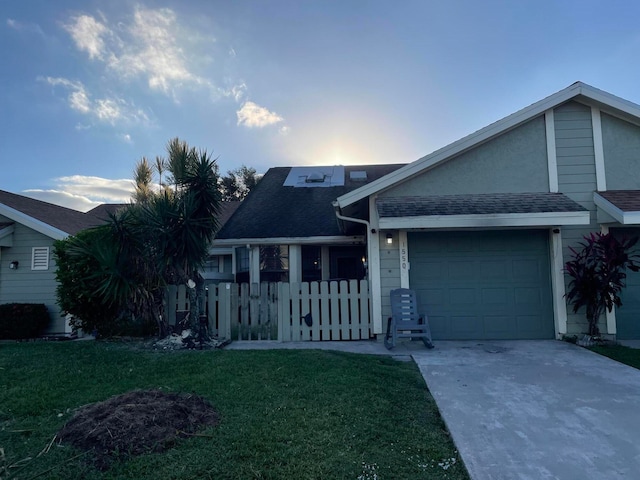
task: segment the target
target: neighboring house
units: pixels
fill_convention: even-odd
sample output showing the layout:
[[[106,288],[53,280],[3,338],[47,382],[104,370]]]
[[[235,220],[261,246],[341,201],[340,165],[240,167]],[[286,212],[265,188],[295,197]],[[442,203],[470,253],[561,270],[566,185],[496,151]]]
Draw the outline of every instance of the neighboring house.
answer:
[[[219,234],[214,246],[232,247],[237,281],[289,280],[304,281],[363,275],[354,268],[359,254],[367,265],[371,297],[373,334],[383,333],[390,311],[389,290],[401,287],[415,288],[436,339],[546,339],[586,331],[585,314],[572,314],[564,298],[567,279],[562,271],[573,247],[589,232],[610,230],[622,234],[640,234],[640,106],[579,82],[408,165],[344,167],[344,176],[334,167],[271,168]],[[631,274],[623,298],[624,305],[601,320],[601,332],[619,338],[640,338],[640,274]],[[331,248],[352,248],[352,257],[342,273],[331,255]]]
[[[44,303],[48,308],[52,321],[47,333],[54,334],[70,333],[70,328],[56,303],[55,263],[53,257],[53,245],[55,240],[63,239],[84,229],[101,223],[95,216],[12,193],[0,191],[0,303]]]
[[[104,223],[108,218],[109,213],[114,213],[127,204],[103,204],[85,213],[0,190],[0,303],[45,303],[53,320],[46,333],[51,334],[70,334],[70,328],[58,306],[56,298],[55,261],[53,257],[53,249],[54,241],[66,238],[84,229]],[[221,204],[219,222],[222,226],[237,206],[238,201]],[[225,263],[229,271],[231,261],[229,253]]]
[[[272,281],[303,282],[340,279],[362,279],[366,277],[367,257],[366,241],[367,235],[364,223],[339,222],[332,203],[339,196],[355,190],[401,167],[401,165],[362,165],[358,166],[314,167],[278,167],[270,169],[242,203],[236,212],[219,232],[214,241],[214,248],[229,248],[233,255],[233,272],[235,281],[239,283],[252,283]],[[366,211],[353,211],[366,217]]]

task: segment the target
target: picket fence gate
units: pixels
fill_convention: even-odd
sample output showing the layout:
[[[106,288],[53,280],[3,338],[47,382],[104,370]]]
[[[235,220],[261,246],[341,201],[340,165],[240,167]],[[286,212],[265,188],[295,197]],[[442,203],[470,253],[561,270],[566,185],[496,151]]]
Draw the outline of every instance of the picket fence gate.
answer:
[[[369,287],[366,280],[290,283],[280,282],[276,283],[244,284],[224,283],[208,285],[206,292],[206,310],[209,332],[219,338],[238,340],[317,341],[370,339],[371,332]],[[167,292],[166,310],[172,325],[190,309],[189,300],[185,286],[170,286]]]

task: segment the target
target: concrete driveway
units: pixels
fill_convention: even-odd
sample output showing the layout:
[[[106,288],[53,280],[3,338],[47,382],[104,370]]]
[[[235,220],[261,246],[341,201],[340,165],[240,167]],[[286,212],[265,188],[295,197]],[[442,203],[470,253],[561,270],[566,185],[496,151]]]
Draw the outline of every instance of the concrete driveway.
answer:
[[[640,479],[640,371],[613,361],[571,344],[552,340],[545,341],[465,342],[437,342],[434,350],[410,349],[440,410],[473,480],[499,479]]]

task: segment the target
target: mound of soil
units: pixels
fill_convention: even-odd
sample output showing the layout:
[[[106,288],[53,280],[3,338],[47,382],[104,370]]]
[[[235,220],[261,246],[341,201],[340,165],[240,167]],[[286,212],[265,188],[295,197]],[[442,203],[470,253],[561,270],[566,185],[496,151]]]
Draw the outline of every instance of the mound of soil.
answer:
[[[59,442],[90,452],[93,457],[96,467],[103,470],[108,468],[114,459],[150,452],[161,452],[173,446],[177,438],[193,436],[202,427],[218,425],[219,414],[206,400],[196,395],[185,395],[154,390],[148,391],[135,391],[113,397],[105,401],[81,407],[70,421],[66,423],[58,433]]]

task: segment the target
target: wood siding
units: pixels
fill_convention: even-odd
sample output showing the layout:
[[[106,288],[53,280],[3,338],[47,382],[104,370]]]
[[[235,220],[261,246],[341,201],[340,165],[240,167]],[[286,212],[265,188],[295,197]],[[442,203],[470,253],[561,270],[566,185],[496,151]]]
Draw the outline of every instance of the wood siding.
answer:
[[[53,245],[54,241],[50,238],[20,224],[16,223],[13,235],[13,247],[2,247],[0,255],[0,303],[45,303],[50,313],[52,321],[47,333],[63,333],[65,328],[65,320],[62,316],[56,302],[56,283],[55,276],[56,268],[53,256]],[[45,270],[31,270],[32,247],[49,247],[49,268]],[[13,271],[9,266],[12,261],[19,261],[19,268]],[[5,222],[10,220],[0,216],[0,222]]]
[[[566,226],[562,228],[563,252],[564,261],[571,259],[570,246],[576,247],[585,235],[593,231],[600,231],[599,226],[596,221],[596,209],[593,199],[593,192],[597,189],[594,145],[591,112],[591,108],[573,101],[556,108],[554,112],[559,191],[578,203],[590,212],[590,226]],[[584,333],[586,327],[586,319],[583,313],[573,314],[572,307],[568,304],[567,333],[572,334]],[[604,317],[600,329],[606,333],[606,325]],[[565,274],[565,286],[570,280]]]

